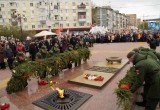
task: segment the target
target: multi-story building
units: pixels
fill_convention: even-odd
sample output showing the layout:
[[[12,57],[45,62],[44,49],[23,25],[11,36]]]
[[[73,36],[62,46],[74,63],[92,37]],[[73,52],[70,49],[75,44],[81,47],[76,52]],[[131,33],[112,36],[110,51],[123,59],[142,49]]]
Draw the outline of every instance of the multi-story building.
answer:
[[[137,28],[142,22],[140,18],[139,17],[137,20]]]
[[[113,30],[124,29],[128,28],[128,19],[126,15],[121,13],[118,12],[120,11],[114,10],[109,6],[104,6],[102,7],[94,7],[96,8],[92,9],[93,13],[93,16],[92,16],[97,25],[106,27],[110,30],[112,31]]]
[[[13,25],[17,25],[22,26],[23,31],[24,30],[38,30],[53,29],[57,29],[62,28],[65,30],[69,29],[72,30],[82,30],[89,29],[92,22],[91,13],[91,0],[1,0],[0,3],[0,25],[8,25],[12,26]]]
[[[127,16],[129,19],[129,26],[132,26],[137,27],[137,15],[135,14],[127,14]]]

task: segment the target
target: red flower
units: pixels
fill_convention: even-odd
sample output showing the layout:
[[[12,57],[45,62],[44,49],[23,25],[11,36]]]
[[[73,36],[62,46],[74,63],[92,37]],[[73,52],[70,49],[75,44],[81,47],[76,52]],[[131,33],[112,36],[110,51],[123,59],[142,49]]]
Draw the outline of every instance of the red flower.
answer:
[[[38,85],[47,85],[49,83],[47,81],[43,80],[38,80],[37,83],[38,81]]]
[[[120,88],[126,89],[130,90],[130,86],[126,84],[121,84]]]
[[[88,79],[88,76],[86,76],[83,78]]]
[[[27,78],[29,76],[21,76],[21,78]]]
[[[104,78],[100,76],[94,79],[96,81],[103,81]]]
[[[5,103],[4,105],[0,105],[0,110],[4,110],[10,107],[10,104]]]
[[[40,65],[43,65],[43,63],[41,62],[36,62]]]
[[[57,84],[58,82],[54,80],[52,82],[53,84]]]

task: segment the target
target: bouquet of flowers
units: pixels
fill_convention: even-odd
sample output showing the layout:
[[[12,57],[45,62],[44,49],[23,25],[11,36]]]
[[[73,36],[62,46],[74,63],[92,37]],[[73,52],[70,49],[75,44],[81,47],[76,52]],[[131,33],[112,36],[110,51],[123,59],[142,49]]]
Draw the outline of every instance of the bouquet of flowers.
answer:
[[[103,81],[104,77],[96,75],[86,74],[85,74],[84,78],[90,80],[99,81]]]

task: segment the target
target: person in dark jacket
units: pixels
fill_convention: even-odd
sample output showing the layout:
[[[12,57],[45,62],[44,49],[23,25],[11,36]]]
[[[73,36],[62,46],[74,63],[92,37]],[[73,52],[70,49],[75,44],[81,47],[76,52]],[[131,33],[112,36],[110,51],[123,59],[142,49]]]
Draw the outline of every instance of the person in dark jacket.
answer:
[[[150,36],[147,41],[147,42],[149,45],[151,49],[156,50],[157,42],[155,38],[154,39],[152,35],[150,35]]]
[[[143,55],[136,52],[136,53],[132,51],[128,53],[127,57],[131,63],[132,61],[133,65],[135,65],[136,70],[137,74],[137,78],[136,79],[131,87],[131,92],[133,93],[137,90],[142,86],[144,82],[147,86],[147,88],[144,88],[144,92],[146,95],[146,99],[143,101],[143,106],[144,104],[145,106],[145,110],[155,110],[157,106],[159,101],[160,101],[160,65],[152,58],[151,58],[147,55]],[[142,104],[139,103],[137,102],[138,105],[142,105]]]
[[[13,65],[14,57],[14,53],[10,47],[8,46],[10,45],[6,45],[5,55],[7,59],[8,65],[10,69],[13,69]]]
[[[74,45],[73,46],[74,49],[77,43],[77,40],[75,36],[72,36],[70,40],[70,44]]]
[[[5,54],[4,49],[4,48],[0,42],[0,69],[5,69],[6,68],[4,60],[5,56],[4,52]]]
[[[9,42],[9,46],[13,53],[14,53],[14,57],[16,57],[17,52],[16,51],[16,45],[13,41],[12,38]]]
[[[38,48],[35,42],[33,41],[32,41],[29,46],[29,51],[32,61],[35,61],[36,57],[36,53],[38,52]]]

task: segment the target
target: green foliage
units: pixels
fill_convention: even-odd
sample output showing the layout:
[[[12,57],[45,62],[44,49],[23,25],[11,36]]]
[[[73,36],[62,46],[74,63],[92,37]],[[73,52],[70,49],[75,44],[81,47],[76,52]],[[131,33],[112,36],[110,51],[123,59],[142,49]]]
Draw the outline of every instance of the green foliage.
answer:
[[[17,92],[22,90],[28,85],[27,80],[28,79],[25,79],[13,76],[12,77],[8,83],[7,82],[7,86],[6,90],[8,94],[10,94],[14,92]]]
[[[59,71],[68,67],[68,65],[70,62],[74,63],[79,61],[80,60],[85,59],[85,60],[89,59],[90,55],[90,53],[89,49],[85,48],[81,48],[81,49],[70,51],[65,52],[49,58],[44,59],[40,59],[36,61],[32,61],[21,64],[14,68],[12,75],[12,77],[8,83],[7,86],[6,91],[7,89],[7,93],[11,93],[19,91],[24,89],[27,85],[26,86],[27,81],[30,77],[34,77],[41,78],[41,79],[45,78],[49,75],[57,75]],[[17,86],[18,85],[20,86]]]
[[[25,40],[27,36],[33,37],[36,33],[35,31],[29,31],[31,32],[25,31],[23,29],[22,33],[21,31],[18,27],[14,26],[10,27],[5,26],[7,27],[2,27],[0,30],[0,35],[3,36],[7,37],[12,36],[15,38],[17,38],[21,40],[22,41],[24,41]]]
[[[142,22],[138,27],[139,29],[148,30],[148,22]]]
[[[0,35],[2,36],[9,37],[11,34],[11,32],[9,28],[7,27],[2,27],[0,31]]]
[[[118,107],[122,107],[123,109],[124,110],[131,110],[131,98],[132,94],[130,90],[121,88],[120,86],[123,84],[129,85],[131,87],[133,83],[136,79],[136,72],[135,67],[131,67],[129,71],[127,71],[127,73],[125,77],[121,80],[120,79],[119,83],[118,87],[120,87],[116,89],[115,92],[117,96],[117,101]]]

